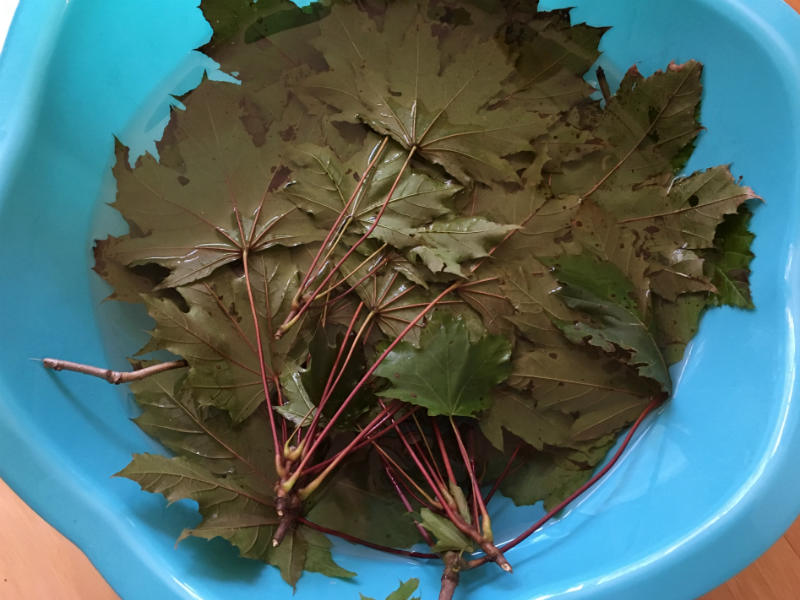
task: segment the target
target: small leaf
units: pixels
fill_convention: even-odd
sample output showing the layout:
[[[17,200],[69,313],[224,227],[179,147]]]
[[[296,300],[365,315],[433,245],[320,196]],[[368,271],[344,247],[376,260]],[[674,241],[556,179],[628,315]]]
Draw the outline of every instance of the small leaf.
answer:
[[[435,552],[457,551],[458,552],[471,552],[473,548],[471,541],[449,520],[423,507],[420,510],[420,524],[436,538],[436,542],[432,549]]]
[[[513,225],[503,225],[491,222],[481,217],[456,217],[453,216],[437,220],[429,225],[415,229],[396,229],[395,232],[405,237],[405,241],[396,240],[395,246],[402,249],[408,248],[409,257],[420,259],[432,273],[445,272],[460,276],[466,276],[460,264],[468,260],[486,257],[490,248],[510,231],[517,228]]]
[[[429,415],[471,416],[487,407],[490,401],[489,393],[493,387],[506,379],[509,373],[511,348],[507,340],[499,336],[486,336],[477,342],[470,342],[464,320],[445,314],[437,314],[422,332],[419,349],[407,343],[398,344],[376,370],[375,374],[390,381],[390,388],[380,392],[382,396],[397,399],[427,408]]]
[[[385,600],[409,600],[420,584],[418,578],[412,578],[405,581],[406,582],[401,581],[398,588],[387,596]],[[375,600],[361,594],[360,593],[360,600]]]
[[[419,579],[415,578],[411,578],[406,581],[401,583],[397,590],[396,590],[387,596],[386,600],[408,600],[417,589],[419,585]]]
[[[754,308],[749,287],[750,264],[754,256],[750,249],[755,236],[749,230],[749,223],[752,216],[749,210],[744,209],[733,215],[729,215],[718,228],[714,242],[715,248],[705,253],[705,265],[712,274],[712,281],[716,289],[719,304],[748,309]]]

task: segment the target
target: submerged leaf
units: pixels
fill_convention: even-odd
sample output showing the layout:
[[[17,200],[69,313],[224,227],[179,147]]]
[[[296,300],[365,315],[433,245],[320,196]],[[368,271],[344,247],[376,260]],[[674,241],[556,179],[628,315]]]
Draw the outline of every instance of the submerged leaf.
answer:
[[[314,42],[328,63],[330,70],[310,78],[307,85],[311,93],[340,111],[342,118],[367,124],[378,133],[389,135],[404,147],[441,166],[463,183],[476,179],[484,181],[516,181],[517,177],[511,164],[502,157],[531,148],[530,140],[545,132],[552,119],[516,106],[495,110],[491,104],[506,93],[504,82],[513,72],[513,65],[495,40],[475,40],[468,29],[455,28],[450,35],[452,45],[460,38],[460,53],[446,57],[441,54],[431,23],[425,20],[417,2],[396,2],[387,5],[382,28],[355,5],[337,4],[331,9],[331,16],[320,24],[322,35]]]
[[[117,199],[113,206],[119,210],[130,224],[132,233],[115,244],[112,255],[114,260],[128,266],[156,263],[172,272],[160,285],[165,288],[185,285],[207,276],[220,267],[240,259],[245,248],[252,253],[278,245],[291,247],[321,240],[323,236],[307,216],[275,192],[289,175],[281,166],[276,151],[279,141],[271,137],[269,142],[259,147],[254,146],[240,119],[238,85],[206,81],[185,99],[186,111],[174,111],[161,143],[171,148],[170,167],[148,155],[139,158],[134,169],[128,165],[128,149],[117,143],[117,161],[114,171],[118,187]]]
[[[564,285],[557,293],[571,309],[589,316],[590,321],[560,322],[558,326],[571,342],[578,344],[587,343],[609,353],[620,351],[631,354],[628,362],[643,376],[657,381],[665,393],[671,392],[671,382],[665,361],[652,335],[637,313],[636,303],[631,296],[633,289],[631,284],[618,269],[609,263],[602,263],[581,255],[560,257],[555,263],[555,275]]]
[[[266,377],[268,381],[281,372],[293,355],[302,352],[296,348],[300,328],[296,327],[279,340],[274,340],[273,325],[287,314],[289,301],[298,277],[296,262],[303,261],[300,254],[283,249],[275,249],[249,260],[251,280],[249,286],[243,272],[229,266],[220,269],[211,277],[177,289],[188,310],[172,300],[146,297],[145,303],[156,324],[151,340],[142,352],[165,349],[186,359],[190,367],[187,383],[200,403],[227,410],[236,421],[246,419],[265,399],[257,340],[260,339]],[[256,317],[255,322],[249,298],[253,294]]]
[[[169,502],[188,498],[197,501],[203,520],[200,525],[184,531],[181,537],[194,536],[208,539],[223,537],[239,548],[243,556],[264,561],[279,568],[284,579],[294,586],[304,570],[312,570],[339,577],[353,577],[354,573],[344,570],[334,563],[330,555],[330,542],[320,534],[303,526],[297,527],[283,543],[276,547],[271,543],[277,521],[270,491],[250,488],[244,479],[226,475],[216,475],[184,457],[174,458],[139,453],[128,466],[117,474],[136,481],[145,490],[164,495]]]
[[[345,341],[336,329],[319,326],[309,345],[309,355],[306,361],[307,366],[290,365],[283,370],[280,379],[286,404],[276,407],[276,411],[296,425],[308,426],[313,418],[322,399],[324,390],[332,371],[339,351]],[[357,347],[344,369],[335,373],[338,380],[323,408],[321,422],[324,423],[335,414],[351,391],[362,377],[366,369],[366,365],[363,348]],[[337,420],[337,428],[350,429],[358,418],[369,409],[370,395],[368,389],[364,389],[349,402],[347,408]],[[346,353],[341,359],[345,359]]]

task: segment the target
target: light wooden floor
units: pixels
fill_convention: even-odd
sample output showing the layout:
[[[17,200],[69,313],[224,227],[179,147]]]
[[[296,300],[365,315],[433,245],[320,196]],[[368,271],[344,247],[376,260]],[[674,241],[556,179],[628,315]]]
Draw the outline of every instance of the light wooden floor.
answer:
[[[116,600],[117,596],[80,551],[31,510],[0,480],[0,600]],[[789,531],[755,563],[737,576],[702,598],[702,600],[794,600],[800,597],[800,518]]]

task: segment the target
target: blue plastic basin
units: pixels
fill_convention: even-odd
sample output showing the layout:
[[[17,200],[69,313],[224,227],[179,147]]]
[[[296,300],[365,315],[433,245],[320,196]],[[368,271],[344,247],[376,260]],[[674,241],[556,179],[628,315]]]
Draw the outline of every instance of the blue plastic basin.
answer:
[[[0,475],[37,511],[80,546],[120,595],[127,599],[178,599],[229,600],[292,596],[274,569],[240,559],[225,542],[188,541],[174,549],[177,533],[197,520],[188,502],[166,507],[161,497],[144,494],[131,481],[109,478],[137,451],[158,451],[158,447],[128,420],[136,412],[127,392],[75,374],[48,374],[31,358],[53,355],[121,368],[142,337],[130,324],[139,314],[100,300],[106,291],[90,269],[92,237],[125,228],[103,203],[113,199],[112,133],[142,151],[163,128],[170,92],[182,92],[195,84],[207,60],[189,52],[208,38],[210,32],[193,0],[22,0],[0,64]],[[800,17],[780,0],[684,0],[677,2],[546,0],[544,8],[575,3],[574,20],[615,27],[604,37],[602,63],[614,79],[635,62],[643,73],[694,57],[705,63],[704,132],[688,170],[727,162],[767,201],[755,215],[754,313],[721,308],[708,314],[683,363],[675,369],[676,397],[649,425],[610,476],[587,497],[508,556],[516,568],[512,577],[490,568],[463,576],[461,596],[519,599],[672,600],[696,597],[741,569],[774,541],[800,512],[800,436],[798,432],[795,319],[798,315],[798,233],[800,196]],[[420,577],[424,599],[436,597],[440,569],[336,544],[340,564],[360,574],[350,583],[307,574],[300,581],[295,598],[385,596],[401,577]],[[500,501],[501,530],[510,535],[539,509],[515,509]]]

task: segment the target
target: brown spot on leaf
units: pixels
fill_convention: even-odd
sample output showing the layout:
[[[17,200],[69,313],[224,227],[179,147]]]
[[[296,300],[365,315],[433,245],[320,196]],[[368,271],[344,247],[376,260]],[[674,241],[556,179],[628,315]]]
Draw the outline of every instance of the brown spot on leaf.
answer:
[[[295,126],[291,125],[283,130],[279,132],[281,139],[286,142],[292,141],[296,139],[296,131]]]

